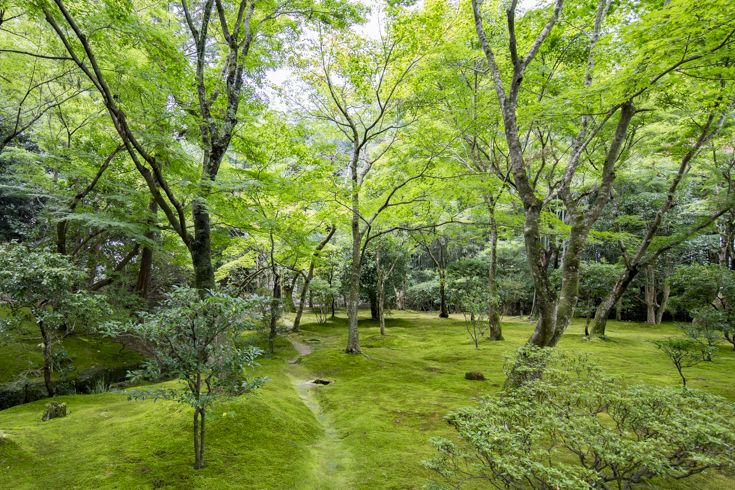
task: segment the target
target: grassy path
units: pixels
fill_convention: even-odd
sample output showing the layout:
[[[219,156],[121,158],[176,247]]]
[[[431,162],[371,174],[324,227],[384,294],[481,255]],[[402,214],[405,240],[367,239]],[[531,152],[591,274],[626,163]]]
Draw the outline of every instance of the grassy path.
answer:
[[[312,383],[310,379],[304,379],[303,370],[295,366],[288,375],[294,388],[303,402],[312,412],[321,426],[323,433],[316,444],[312,446],[314,453],[314,467],[312,488],[316,490],[342,490],[353,487],[353,473],[351,469],[353,461],[352,455],[349,449],[343,442],[343,438],[323,410],[320,405],[315,392],[321,385]],[[295,365],[301,357],[309,356],[314,350],[311,346],[291,338],[291,342],[300,355],[298,359],[289,362],[290,365]]]

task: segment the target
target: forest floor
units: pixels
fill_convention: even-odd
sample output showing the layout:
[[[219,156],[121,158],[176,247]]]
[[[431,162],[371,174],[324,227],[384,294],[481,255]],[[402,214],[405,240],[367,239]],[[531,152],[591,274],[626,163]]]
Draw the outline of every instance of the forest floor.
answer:
[[[524,344],[534,325],[509,319],[503,323],[506,341],[481,343],[476,351],[460,318],[440,319],[429,313],[395,311],[387,321],[388,337],[380,337],[377,323],[360,319],[361,348],[370,358],[345,354],[346,320],[341,314],[321,326],[307,315],[300,333],[278,340],[275,356],[262,359],[254,375],[270,378],[261,390],[223,404],[214,421],[208,421],[204,470],[193,471],[191,409],[168,401],[127,401],[127,395],[114,393],[58,397],[71,411],[67,417],[40,423],[44,400],[0,411],[0,489],[217,489],[402,490],[421,489],[426,481],[437,477],[420,463],[436,454],[428,439],[435,436],[455,438],[454,430],[442,419],[450,409],[476,404],[482,396],[495,394],[503,383],[503,355]],[[610,342],[583,340],[583,322],[574,322],[561,341],[559,349],[588,352],[607,370],[650,385],[676,385],[681,383],[675,368],[649,340],[680,334],[672,325],[652,326],[638,323],[609,322]],[[735,351],[723,343],[715,360],[687,370],[688,385],[735,400]],[[735,487],[735,479],[712,473],[677,482],[659,482],[660,487],[673,490],[718,490]],[[488,382],[467,381],[463,378],[466,371],[482,371]],[[307,383],[315,379],[329,380],[329,386]]]

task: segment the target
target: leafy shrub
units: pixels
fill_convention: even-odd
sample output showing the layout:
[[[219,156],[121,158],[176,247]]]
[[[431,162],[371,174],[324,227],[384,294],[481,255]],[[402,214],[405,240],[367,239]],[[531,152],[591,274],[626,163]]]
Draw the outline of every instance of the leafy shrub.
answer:
[[[481,405],[462,409],[449,413],[446,420],[459,432],[459,442],[437,437],[431,440],[440,455],[424,464],[443,477],[442,483],[428,482],[425,488],[433,490],[460,488],[467,479],[486,482],[489,489],[628,489],[650,485],[653,478],[685,478],[708,469],[731,470],[735,468],[735,407],[721,398],[692,390],[624,384],[621,378],[605,374],[586,357],[553,354],[546,366],[531,369],[538,375],[499,396],[486,397]],[[519,353],[506,366],[506,372],[518,372],[529,356]]]
[[[190,405],[194,410],[194,429],[195,469],[203,468],[204,461],[205,419],[213,417],[212,405],[233,395],[247,393],[261,386],[265,380],[251,377],[246,370],[257,365],[255,360],[263,351],[253,346],[242,347],[236,341],[245,331],[257,329],[260,318],[257,314],[258,307],[262,305],[264,299],[256,296],[246,300],[215,291],[207,291],[201,297],[199,291],[188,287],[178,287],[166,297],[162,308],[154,313],[141,312],[142,323],[131,321],[125,324],[111,322],[105,325],[104,333],[113,336],[124,334],[133,335],[146,345],[153,357],[145,363],[144,369],[132,373],[132,381],[159,377],[164,371],[186,383],[184,388],[129,390],[128,399],[163,398]]]
[[[312,311],[315,315],[318,323],[322,324],[326,323],[329,309],[333,300],[338,294],[337,289],[324,280],[319,278],[316,278],[311,281],[310,287],[313,297],[313,304]]]
[[[431,280],[415,284],[406,289],[405,298],[406,306],[409,308],[425,311],[439,310],[440,295],[439,290],[439,282],[436,278]]]
[[[683,373],[683,369],[695,366],[704,359],[712,355],[712,348],[702,343],[696,339],[688,337],[684,338],[670,337],[662,339],[654,340],[652,342],[669,357],[676,368],[681,377],[683,382],[683,386],[686,386],[686,379]]]

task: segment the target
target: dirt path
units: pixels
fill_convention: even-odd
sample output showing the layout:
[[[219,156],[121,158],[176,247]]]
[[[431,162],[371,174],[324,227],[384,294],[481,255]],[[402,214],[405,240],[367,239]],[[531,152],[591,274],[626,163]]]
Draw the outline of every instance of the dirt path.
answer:
[[[323,388],[323,386],[312,383],[310,379],[303,379],[303,367],[292,366],[293,374],[289,373],[292,384],[304,404],[312,411],[322,428],[323,432],[318,442],[311,448],[314,452],[314,461],[312,489],[317,490],[342,490],[353,488],[353,474],[350,470],[352,463],[352,457],[348,448],[344,445],[339,432],[334,426],[319,404],[315,391]],[[302,357],[310,355],[314,350],[310,345],[290,339],[294,347]]]
[[[289,339],[292,344],[302,357],[310,354],[313,352],[313,348],[309,345],[298,341],[294,339]]]

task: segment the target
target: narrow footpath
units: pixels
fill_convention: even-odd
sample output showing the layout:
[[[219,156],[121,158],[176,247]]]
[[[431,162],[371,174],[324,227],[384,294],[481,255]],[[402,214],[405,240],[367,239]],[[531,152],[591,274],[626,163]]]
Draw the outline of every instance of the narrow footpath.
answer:
[[[298,359],[288,362],[292,367],[289,376],[295,389],[303,402],[312,412],[322,427],[323,433],[319,441],[312,448],[314,452],[314,475],[312,489],[317,490],[344,490],[355,488],[353,484],[353,475],[350,469],[352,462],[351,453],[340,438],[339,432],[332,424],[328,416],[324,414],[315,395],[314,390],[322,389],[322,385],[312,383],[310,379],[303,379],[303,375],[296,375],[304,372],[297,365]],[[313,352],[313,347],[292,338],[289,339],[302,358],[309,355]]]

